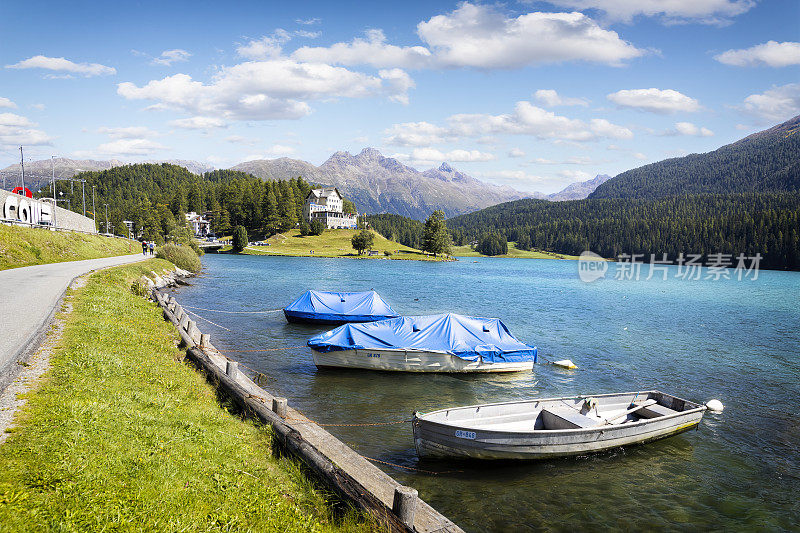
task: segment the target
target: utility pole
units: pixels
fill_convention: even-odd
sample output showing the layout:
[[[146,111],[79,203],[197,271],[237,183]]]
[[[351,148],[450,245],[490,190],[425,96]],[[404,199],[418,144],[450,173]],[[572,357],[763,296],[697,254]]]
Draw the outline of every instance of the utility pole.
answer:
[[[92,208],[93,218],[96,222],[96,218],[95,199],[95,190],[96,186],[94,184],[92,187]]]
[[[24,162],[23,147],[21,146],[20,145],[21,164],[20,162],[21,167],[21,171],[22,189],[21,193],[24,197],[25,195],[25,189],[24,168]]]
[[[57,204],[56,192],[55,175],[55,156],[51,156],[52,170],[52,188],[54,205],[53,212],[53,223],[54,227],[57,227],[57,220],[56,216]]]
[[[83,214],[84,218],[86,214],[86,207],[85,194],[85,190],[84,183],[85,185],[85,180],[83,180],[81,181],[82,185],[82,189],[83,205]]]
[[[105,233],[109,233],[109,229],[108,228],[109,224],[108,219],[108,204],[104,204],[105,206],[106,218]]]

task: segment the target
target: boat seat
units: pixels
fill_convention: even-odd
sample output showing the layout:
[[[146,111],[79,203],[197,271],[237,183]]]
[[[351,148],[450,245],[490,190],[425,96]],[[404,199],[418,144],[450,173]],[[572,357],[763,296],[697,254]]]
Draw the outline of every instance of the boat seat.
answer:
[[[596,427],[602,420],[589,417],[571,409],[563,409],[545,408],[541,410],[544,429],[549,430],[588,428]]]
[[[635,411],[635,414],[639,417],[648,419],[675,414],[679,412],[658,404],[653,404]],[[644,400],[641,402],[637,401],[632,404],[634,406],[640,405]]]

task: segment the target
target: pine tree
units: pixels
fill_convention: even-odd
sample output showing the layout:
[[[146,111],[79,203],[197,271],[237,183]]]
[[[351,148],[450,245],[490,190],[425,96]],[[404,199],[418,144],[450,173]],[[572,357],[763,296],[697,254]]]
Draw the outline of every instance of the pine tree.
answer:
[[[437,210],[429,216],[425,223],[422,244],[422,249],[435,255],[449,253],[451,244],[450,237],[446,227],[444,214],[441,210]]]

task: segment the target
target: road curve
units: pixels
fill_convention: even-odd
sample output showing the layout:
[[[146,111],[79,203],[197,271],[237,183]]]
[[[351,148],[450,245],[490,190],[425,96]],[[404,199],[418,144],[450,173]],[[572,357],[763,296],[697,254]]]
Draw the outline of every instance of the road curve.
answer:
[[[93,270],[135,262],[147,258],[141,254],[130,255],[23,267],[0,271],[0,390],[4,389],[16,376],[19,367],[18,362],[23,361],[36,349],[43,339],[57,307],[67,288],[75,278]]]

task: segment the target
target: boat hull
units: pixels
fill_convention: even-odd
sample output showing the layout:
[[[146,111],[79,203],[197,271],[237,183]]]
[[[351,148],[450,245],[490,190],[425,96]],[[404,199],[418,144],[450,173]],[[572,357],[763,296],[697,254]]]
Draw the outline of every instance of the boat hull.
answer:
[[[538,416],[536,409],[569,401],[579,405],[574,397],[487,405],[438,411],[427,415],[415,415],[412,423],[416,450],[419,457],[495,460],[531,460],[589,454],[629,445],[645,443],[678,434],[697,427],[702,418],[705,407],[675,398],[686,409],[667,416],[638,420],[633,415],[623,423],[606,425],[590,428],[551,430],[536,428]],[[518,411],[507,414],[488,415],[503,417],[515,421],[502,424],[483,423],[463,418],[459,422],[459,410],[475,411],[496,409],[500,411],[511,405]],[[430,420],[425,417],[450,410],[455,416],[452,422]],[[615,400],[621,397],[618,405],[624,405],[641,393],[623,393],[628,396],[614,395],[604,395]],[[529,404],[528,421],[531,429],[525,430],[525,411],[518,409],[521,404]],[[669,403],[674,397],[650,390],[650,396],[663,395]],[[502,426],[513,430],[496,429]],[[593,397],[602,399],[603,395]]]
[[[327,314],[323,315],[315,313],[288,310],[284,309],[284,314],[288,322],[293,323],[324,325],[341,325],[347,323],[357,323],[372,322],[396,317],[393,316],[375,315],[357,315]]]
[[[530,361],[526,362],[510,362],[488,363],[477,361],[470,361],[445,353],[436,352],[364,349],[344,350],[321,352],[311,349],[315,365],[319,368],[346,368],[391,371],[416,372],[475,373],[532,371],[534,362]]]

